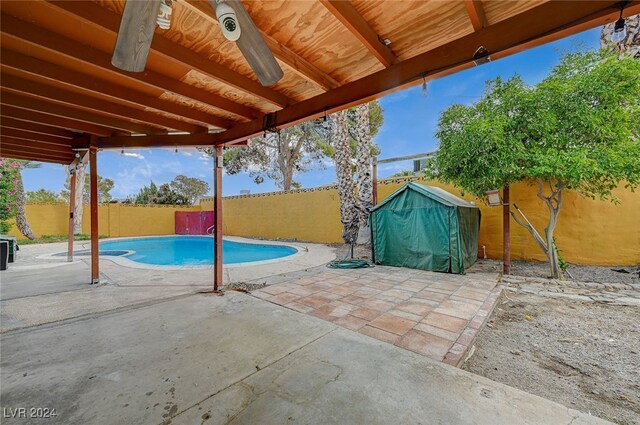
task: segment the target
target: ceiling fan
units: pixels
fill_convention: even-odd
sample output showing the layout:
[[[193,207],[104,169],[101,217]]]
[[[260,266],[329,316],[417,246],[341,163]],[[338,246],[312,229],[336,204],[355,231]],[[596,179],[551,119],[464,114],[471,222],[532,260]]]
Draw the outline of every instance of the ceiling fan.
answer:
[[[144,70],[155,30],[156,23],[167,25],[171,10],[171,0],[149,0],[145,1],[127,0],[124,10],[111,62],[113,66],[128,72],[140,72]],[[209,0],[210,5],[214,8],[224,36],[230,41],[234,41],[263,86],[271,86],[280,80],[283,76],[283,72],[250,16],[240,0]]]

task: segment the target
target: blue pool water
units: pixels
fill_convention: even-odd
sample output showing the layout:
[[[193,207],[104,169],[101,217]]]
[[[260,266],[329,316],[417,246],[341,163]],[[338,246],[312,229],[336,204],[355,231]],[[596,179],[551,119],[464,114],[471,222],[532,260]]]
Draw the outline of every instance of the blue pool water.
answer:
[[[176,236],[172,237],[154,237],[100,242],[100,250],[119,250],[136,251],[132,254],[125,257],[130,260],[153,265],[212,265],[214,253],[213,238],[204,236]],[[223,264],[231,264],[269,260],[288,256],[298,252],[295,248],[287,246],[260,244],[248,244],[229,241],[224,240],[223,245]]]

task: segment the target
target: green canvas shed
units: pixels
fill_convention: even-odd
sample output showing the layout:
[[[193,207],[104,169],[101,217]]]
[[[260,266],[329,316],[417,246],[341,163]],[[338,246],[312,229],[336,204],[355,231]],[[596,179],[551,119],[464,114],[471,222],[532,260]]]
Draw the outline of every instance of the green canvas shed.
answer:
[[[477,206],[436,187],[422,185],[410,182],[399,189],[371,210],[370,220],[372,236],[372,251],[374,263],[379,264],[461,274],[476,261],[481,214]]]

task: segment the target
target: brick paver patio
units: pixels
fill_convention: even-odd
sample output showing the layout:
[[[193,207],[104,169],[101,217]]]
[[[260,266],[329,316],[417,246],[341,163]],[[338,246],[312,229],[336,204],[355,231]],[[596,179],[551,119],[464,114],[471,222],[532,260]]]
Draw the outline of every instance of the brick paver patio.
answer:
[[[500,293],[496,273],[470,272],[465,275],[456,275],[401,268],[378,266],[370,269],[341,270],[325,269],[281,283],[274,284],[253,292],[254,296],[305,314],[309,314],[372,337],[456,366],[459,365],[496,303]]]

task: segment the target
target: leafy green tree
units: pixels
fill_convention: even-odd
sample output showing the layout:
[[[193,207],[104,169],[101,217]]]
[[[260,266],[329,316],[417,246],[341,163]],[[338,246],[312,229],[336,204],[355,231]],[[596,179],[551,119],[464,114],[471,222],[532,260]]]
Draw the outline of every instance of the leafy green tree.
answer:
[[[334,158],[335,150],[331,142],[331,121],[322,119],[307,122],[282,130],[277,133],[267,133],[265,137],[257,137],[249,140],[247,147],[224,149],[224,163],[226,173],[232,175],[242,172],[248,172],[255,183],[260,184],[267,178],[274,180],[277,186],[284,190],[299,188],[300,184],[295,181],[295,176],[308,171],[315,167],[323,167],[323,159],[327,157]],[[382,109],[376,100],[370,104],[370,114],[371,136],[375,135],[382,124],[383,118]],[[349,142],[354,158],[356,150],[356,117],[355,108],[350,108],[348,114]],[[197,148],[213,157],[214,151],[208,148]],[[373,155],[379,151],[376,146],[372,145]]]
[[[174,190],[169,183],[162,184],[158,187],[152,180],[149,186],[144,186],[134,198],[132,203],[139,204],[154,204],[177,205],[185,205],[190,204],[190,200],[188,198]]]
[[[572,53],[564,56],[548,77],[535,87],[529,87],[517,76],[507,81],[499,79],[489,82],[484,97],[474,105],[453,105],[441,115],[437,136],[440,141],[440,149],[428,163],[428,173],[444,181],[452,183],[482,198],[487,190],[499,188],[524,179],[537,188],[537,196],[548,209],[549,219],[542,235],[527,221],[511,212],[515,221],[527,229],[548,258],[552,277],[561,277],[557,249],[553,238],[565,190],[571,190],[587,197],[613,200],[612,191],[622,182],[632,190],[640,184],[640,61],[628,57],[618,58],[610,51]]]
[[[154,182],[150,181],[150,186],[143,186],[133,200],[133,203],[138,204],[149,204],[154,203],[158,196],[158,189]]]
[[[178,194],[186,199],[190,204],[194,204],[198,198],[208,193],[209,189],[209,185],[204,181],[200,179],[182,175],[178,175],[170,184],[171,189]]]
[[[4,158],[0,158],[0,234],[6,234],[10,230],[11,226],[7,221],[16,216],[18,197],[18,189],[17,184],[20,173],[20,165],[18,161]]]
[[[28,202],[51,203],[64,201],[57,192],[47,190],[42,188],[36,191],[30,191],[26,192],[26,201]]]
[[[112,197],[110,193],[114,186],[114,180],[97,176],[98,185],[98,203],[107,203],[111,201]],[[90,178],[84,179],[84,186],[82,193],[83,203],[88,204],[90,203]],[[70,178],[68,175],[65,184],[65,189],[61,191],[60,196],[67,202],[70,200]]]
[[[397,172],[390,177],[407,177],[414,176],[414,172],[409,170],[405,170]]]

